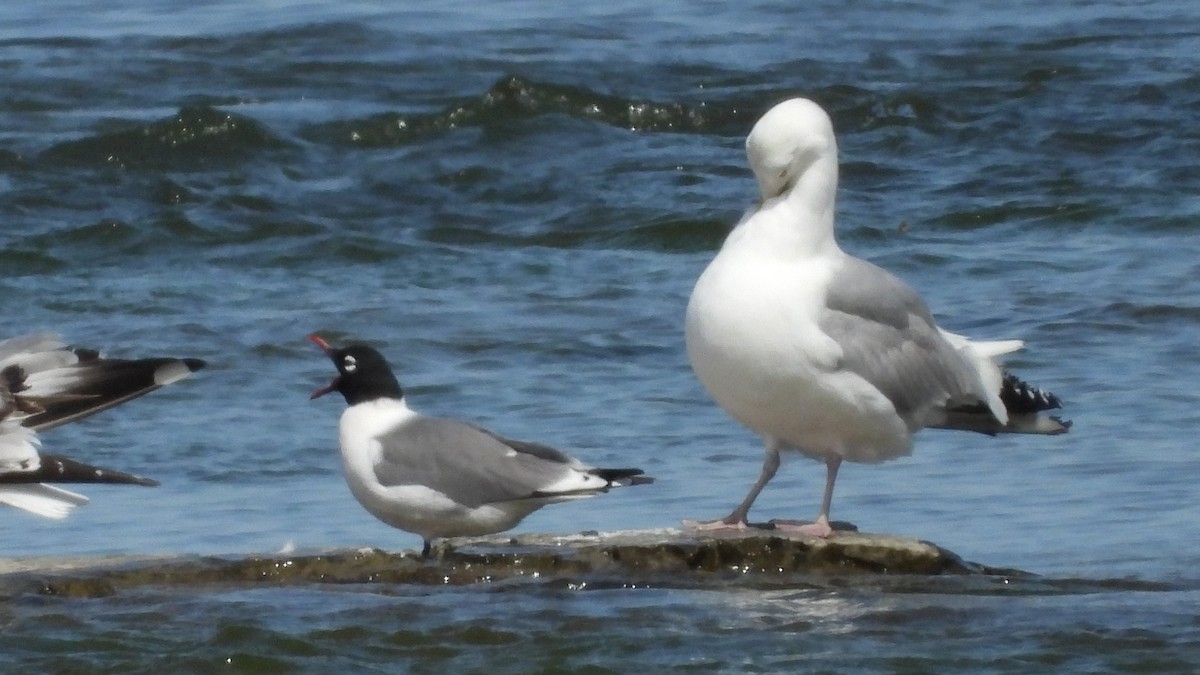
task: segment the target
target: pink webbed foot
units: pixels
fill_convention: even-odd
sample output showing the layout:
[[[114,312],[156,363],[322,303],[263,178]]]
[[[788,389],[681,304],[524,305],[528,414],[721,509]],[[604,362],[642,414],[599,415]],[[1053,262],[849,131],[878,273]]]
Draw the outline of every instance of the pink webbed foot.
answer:
[[[736,517],[732,515],[725,518],[709,521],[682,520],[682,525],[687,528],[704,531],[716,531],[731,530],[742,531],[747,529],[748,525],[745,519]]]
[[[774,529],[782,532],[795,533],[810,537],[821,538],[828,538],[833,532],[827,517],[821,516],[815,522],[777,519],[769,521]]]

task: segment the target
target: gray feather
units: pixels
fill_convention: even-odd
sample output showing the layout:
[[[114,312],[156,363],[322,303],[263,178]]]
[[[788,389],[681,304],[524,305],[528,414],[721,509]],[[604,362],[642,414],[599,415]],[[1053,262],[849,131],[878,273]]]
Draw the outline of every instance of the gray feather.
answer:
[[[379,438],[384,447],[381,458],[375,469],[376,476],[383,486],[423,485],[446,495],[455,501],[473,508],[490,503],[535,498],[538,492],[561,478],[576,465],[575,460],[549,446],[509,441],[467,423],[445,418],[420,417]]]
[[[984,395],[978,373],[941,335],[928,308],[918,294],[899,278],[868,262],[848,256],[831,281],[825,309],[819,318],[819,328],[840,345],[843,351],[842,367],[862,377],[886,396],[911,429],[916,430],[928,421],[923,417],[930,409],[953,405],[969,405],[983,402]]]

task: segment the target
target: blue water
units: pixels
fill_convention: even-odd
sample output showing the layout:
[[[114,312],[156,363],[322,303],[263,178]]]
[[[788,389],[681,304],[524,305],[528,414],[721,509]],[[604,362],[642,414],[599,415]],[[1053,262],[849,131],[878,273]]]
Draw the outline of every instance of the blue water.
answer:
[[[714,406],[691,374],[682,348],[682,315],[692,284],[756,192],[741,149],[752,121],[778,99],[802,93],[831,110],[842,154],[838,236],[844,248],[897,272],[922,292],[945,327],[980,338],[1024,338],[1028,348],[1008,362],[1016,373],[1062,396],[1074,429],[1066,437],[992,437],[925,431],[912,458],[842,469],[832,514],[868,530],[930,539],[973,560],[1064,578],[1152,580],[1176,591],[990,596],[825,589],[782,591],[565,590],[561,588],[139,591],[93,602],[16,597],[4,608],[6,666],[101,671],[238,668],[543,671],[645,667],[753,673],[812,669],[893,672],[1193,671],[1200,667],[1195,430],[1200,429],[1200,258],[1194,253],[1200,194],[1200,32],[1191,3],[712,2],[450,4],[432,8],[386,3],[10,3],[0,8],[0,296],[6,336],[46,328],[115,356],[188,355],[211,363],[193,379],[96,418],[44,434],[46,449],[160,479],[159,489],[86,487],[92,502],[61,523],[0,512],[0,551],[9,556],[252,554],[343,547],[415,548],[419,538],[381,525],[359,508],[342,483],[336,449],[337,400],[306,400],[333,372],[305,334],[377,344],[397,366],[415,409],[471,419],[512,437],[552,443],[597,464],[642,466],[657,484],[542,510],[517,531],[653,528],[723,515],[744,495],[761,466],[761,445]],[[755,519],[815,516],[824,474],[819,464],[791,456],[751,513]],[[166,137],[153,133],[192,105],[238,116],[238,132]]]

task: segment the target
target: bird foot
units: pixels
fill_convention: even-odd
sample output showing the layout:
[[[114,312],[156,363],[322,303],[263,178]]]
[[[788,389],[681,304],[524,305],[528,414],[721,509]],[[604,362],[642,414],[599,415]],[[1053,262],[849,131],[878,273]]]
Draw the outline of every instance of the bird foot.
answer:
[[[833,530],[828,521],[822,518],[815,522],[811,521],[805,521],[778,519],[774,519],[768,522],[774,529],[783,532],[800,534],[806,536],[818,538],[827,538],[832,534]]]
[[[728,530],[743,531],[747,529],[748,525],[745,519],[741,519],[731,516],[711,521],[705,521],[683,520],[682,525],[687,528],[704,531],[719,531]]]

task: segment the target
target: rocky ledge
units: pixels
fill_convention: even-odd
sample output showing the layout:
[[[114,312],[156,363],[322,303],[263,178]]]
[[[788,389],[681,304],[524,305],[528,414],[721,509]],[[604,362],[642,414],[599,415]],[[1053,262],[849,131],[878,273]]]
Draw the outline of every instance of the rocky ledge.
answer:
[[[96,560],[8,561],[0,585],[10,593],[30,592],[71,597],[101,597],[129,588],[198,585],[234,586],[267,584],[280,585],[309,583],[462,585],[515,580],[610,587],[637,586],[702,587],[722,585],[779,585],[819,583],[820,578],[874,578],[951,575],[1009,579],[1030,577],[1029,573],[966,562],[957,555],[931,543],[891,535],[838,531],[826,539],[795,537],[769,530],[752,529],[741,532],[716,533],[666,529],[608,533],[588,532],[566,536],[531,534],[451,540],[437,546],[431,560],[422,560],[415,552],[391,553],[375,550],[344,550],[298,555],[254,556],[239,558],[182,558],[176,557]]]

